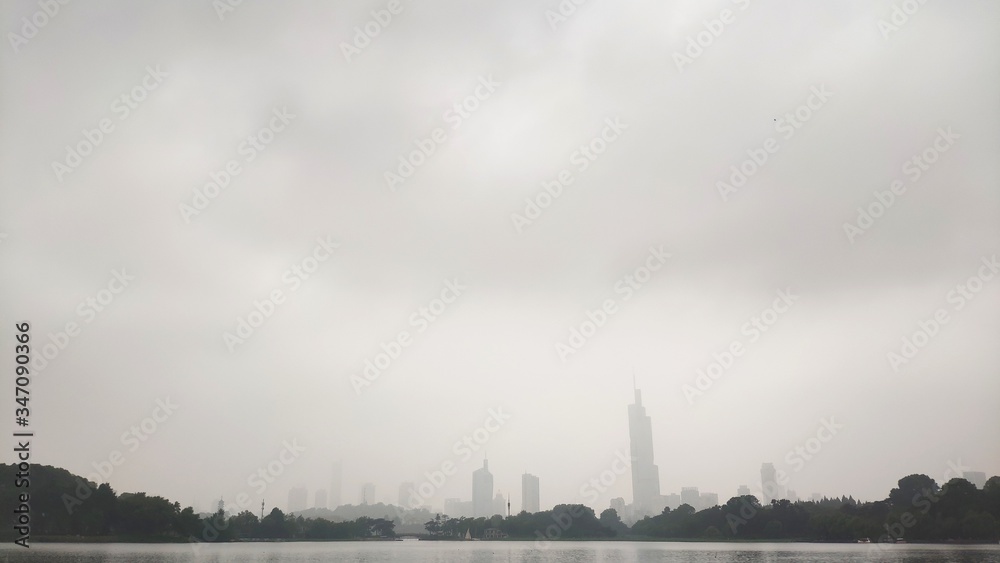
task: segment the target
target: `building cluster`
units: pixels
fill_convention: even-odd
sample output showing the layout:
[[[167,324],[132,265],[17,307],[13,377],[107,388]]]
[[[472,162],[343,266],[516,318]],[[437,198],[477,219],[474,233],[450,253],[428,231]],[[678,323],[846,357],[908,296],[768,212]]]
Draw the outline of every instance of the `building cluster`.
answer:
[[[640,390],[634,388],[634,403],[628,406],[632,492],[632,503],[626,503],[623,497],[611,498],[610,507],[615,509],[622,521],[629,525],[645,517],[658,515],[666,508],[673,510],[685,504],[699,511],[719,505],[719,496],[712,492],[700,492],[697,487],[682,487],[680,493],[662,494],[660,490],[659,469],[654,462],[651,419],[642,403]],[[467,501],[457,498],[444,499],[444,513],[451,517],[490,517],[494,515],[507,515],[511,512],[510,499],[494,489],[494,480],[489,468],[488,460],[484,458],[482,467],[472,473],[472,499]],[[760,488],[755,494],[746,484],[737,487],[736,496],[755,495],[765,506],[773,500],[799,501],[797,493],[779,484],[778,472],[773,463],[763,463],[760,472]],[[341,504],[342,465],[339,461],[334,467],[329,491],[321,489],[315,492],[313,507],[334,509]],[[521,481],[521,500],[520,511],[535,513],[541,511],[538,476],[524,472]],[[303,487],[294,487],[288,493],[288,511],[297,512],[308,509],[308,491]],[[398,507],[412,507],[412,499],[417,497],[413,482],[403,482],[398,489]],[[361,488],[358,501],[360,505],[376,504],[374,483],[365,483]],[[963,477],[980,489],[986,484],[986,474],[982,472],[964,472]],[[819,501],[821,497],[819,493],[813,493],[810,500]]]

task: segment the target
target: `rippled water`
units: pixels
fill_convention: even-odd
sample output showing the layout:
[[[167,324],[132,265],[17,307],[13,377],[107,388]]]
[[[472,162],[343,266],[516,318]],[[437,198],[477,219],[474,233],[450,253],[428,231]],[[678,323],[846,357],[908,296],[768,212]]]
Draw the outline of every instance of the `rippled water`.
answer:
[[[476,563],[625,562],[760,563],[785,562],[826,563],[839,562],[920,563],[1000,563],[1000,546],[956,546],[888,545],[881,548],[873,544],[827,544],[610,542],[554,542],[543,548],[532,542],[324,542],[148,545],[142,544],[35,544],[29,550],[6,544],[0,551],[5,562],[100,563],[108,562],[147,563],[196,561],[210,563],[259,563],[349,561],[370,563],[393,562],[472,562]]]

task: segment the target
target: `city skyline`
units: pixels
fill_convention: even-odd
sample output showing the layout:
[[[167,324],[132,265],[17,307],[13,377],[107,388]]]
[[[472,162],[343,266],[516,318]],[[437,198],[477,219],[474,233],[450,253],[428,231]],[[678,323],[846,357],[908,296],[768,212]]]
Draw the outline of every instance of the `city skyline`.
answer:
[[[327,490],[327,505],[398,503],[400,484],[411,481],[421,502],[435,507],[472,501],[473,475],[488,455],[492,507],[499,492],[517,508],[524,471],[539,477],[541,503],[632,504],[634,495],[670,505],[686,486],[722,501],[744,484],[759,498],[765,462],[788,496],[842,495],[879,500],[904,475],[1000,474],[1000,228],[999,4],[988,0],[924,3],[902,19],[893,0],[790,3],[677,1],[579,4],[563,21],[546,13],[559,8],[522,0],[476,6],[453,0],[412,4],[286,2],[68,3],[52,18],[33,0],[0,3],[0,19],[11,38],[45,18],[48,23],[0,52],[5,77],[0,103],[0,309],[12,323],[30,324],[30,422],[33,463],[59,467],[128,492],[146,492],[211,511],[221,495],[232,510],[288,505],[290,489]],[[0,360],[10,371],[19,353],[8,334]]]

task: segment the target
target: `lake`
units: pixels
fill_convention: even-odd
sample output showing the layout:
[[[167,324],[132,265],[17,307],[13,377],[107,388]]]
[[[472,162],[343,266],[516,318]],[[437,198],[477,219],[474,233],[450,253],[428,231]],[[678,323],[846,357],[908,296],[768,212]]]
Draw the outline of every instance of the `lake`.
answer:
[[[195,544],[35,544],[29,550],[6,543],[0,550],[4,562],[89,563],[149,563],[194,561],[209,563],[262,563],[348,561],[371,563],[394,562],[433,563],[456,562],[486,563],[623,562],[635,563],[652,562],[772,563],[781,562],[830,563],[837,562],[908,563],[1000,563],[1000,546],[887,545],[881,548],[874,544],[702,543],[636,542],[553,542],[541,548],[534,542],[437,542],[404,541],[400,542],[318,542]]]

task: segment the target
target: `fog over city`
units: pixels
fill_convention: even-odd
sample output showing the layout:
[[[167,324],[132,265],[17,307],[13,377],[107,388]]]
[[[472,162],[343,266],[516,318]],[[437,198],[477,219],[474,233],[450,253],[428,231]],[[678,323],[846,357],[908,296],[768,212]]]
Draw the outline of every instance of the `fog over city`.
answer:
[[[630,456],[629,410],[640,389],[663,495],[693,486],[727,500],[744,484],[760,497],[762,463],[773,463],[801,499],[816,493],[877,501],[909,473],[925,473],[941,483],[964,470],[1000,474],[1000,160],[1000,36],[996,32],[1000,6],[987,0],[924,3],[904,14],[892,1],[782,2],[733,1],[416,3],[405,0],[326,3],[205,1],[67,3],[37,26],[37,1],[0,5],[7,45],[0,49],[0,297],[4,370],[14,365],[13,324],[28,321],[35,344],[31,388],[33,461],[207,510],[246,494],[250,511],[287,506],[290,489],[328,490],[339,462],[341,503],[398,503],[400,486],[454,468],[423,502],[439,512],[448,498],[472,499],[472,475],[487,457],[495,488],[520,511],[522,473],[538,476],[541,509],[574,501],[602,510],[617,496],[632,503],[633,478],[616,460]]]

